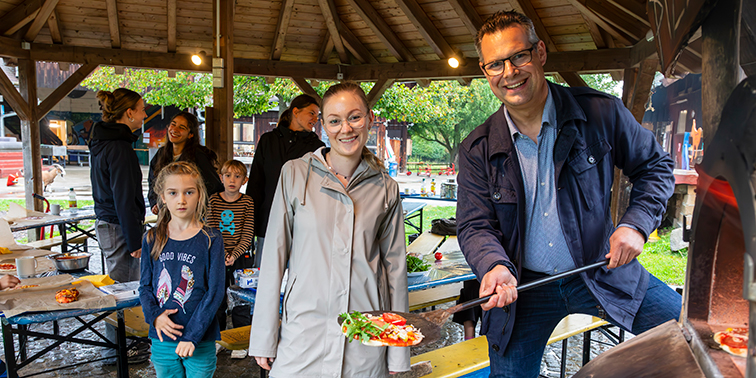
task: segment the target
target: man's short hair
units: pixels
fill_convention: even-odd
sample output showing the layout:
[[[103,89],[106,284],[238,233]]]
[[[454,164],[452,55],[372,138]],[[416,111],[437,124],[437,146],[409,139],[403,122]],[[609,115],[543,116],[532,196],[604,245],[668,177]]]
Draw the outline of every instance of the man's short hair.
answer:
[[[536,33],[533,22],[526,16],[514,11],[498,11],[487,19],[477,33],[475,40],[475,46],[479,56],[480,61],[482,62],[481,43],[483,37],[488,34],[492,34],[510,27],[517,25],[525,29],[528,34],[528,41],[533,44],[537,43],[539,39]]]
[[[222,165],[221,170],[221,174],[224,174],[228,172],[235,172],[244,176],[248,175],[247,174],[247,170],[245,165],[241,161],[235,160],[228,160]]]

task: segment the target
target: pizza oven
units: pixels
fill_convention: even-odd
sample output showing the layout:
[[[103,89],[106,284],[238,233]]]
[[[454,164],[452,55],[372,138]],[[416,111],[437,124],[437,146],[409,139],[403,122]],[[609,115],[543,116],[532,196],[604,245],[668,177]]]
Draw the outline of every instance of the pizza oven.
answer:
[[[690,337],[689,341],[692,351],[705,375],[709,377],[756,377],[755,321],[756,313],[756,98],[756,77],[742,81],[732,93],[722,112],[722,120],[701,164],[696,167],[699,177],[696,192],[696,205],[689,234],[690,243],[681,324]],[[730,327],[749,328],[748,358],[735,357],[719,349],[712,337],[713,333]]]

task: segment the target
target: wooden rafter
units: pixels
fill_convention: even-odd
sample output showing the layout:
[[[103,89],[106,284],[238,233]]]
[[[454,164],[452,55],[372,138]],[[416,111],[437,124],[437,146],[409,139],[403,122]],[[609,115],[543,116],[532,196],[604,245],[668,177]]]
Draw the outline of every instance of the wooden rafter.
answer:
[[[279,16],[273,42],[271,45],[271,49],[270,60],[280,60],[283,50],[286,35],[288,30],[292,12],[294,0],[283,0],[281,3],[281,8],[279,12]]]
[[[74,89],[91,73],[99,66],[96,64],[85,64],[80,67],[51,93],[37,106],[35,119],[42,119],[51,109]]]
[[[585,15],[581,14],[582,17],[586,23],[588,27],[589,32],[595,45],[596,45],[597,49],[602,49],[608,47],[607,43],[604,38],[602,31],[598,26],[598,25]]]
[[[369,107],[373,108],[378,101],[386,90],[394,83],[393,79],[382,78],[377,80],[375,84],[367,95],[368,103]]]
[[[322,103],[322,99],[320,96],[305,78],[301,77],[291,77],[292,80],[299,89],[304,93],[311,96],[316,99],[320,103]]]
[[[580,75],[575,72],[560,72],[559,74],[566,83],[571,87],[586,87],[588,86],[584,80],[580,76]]]
[[[27,41],[32,42],[36,37],[42,28],[48,21],[52,13],[60,0],[45,0],[38,13],[28,30],[26,32],[24,38]]]
[[[645,34],[641,27],[639,27],[639,22],[628,20],[622,16],[625,14],[620,10],[603,1],[587,0],[583,0],[585,5],[608,23],[613,26],[618,30],[632,38],[632,40],[640,40]]]
[[[482,27],[483,21],[469,0],[448,0],[449,3],[460,18],[463,23],[470,33],[473,36],[477,35],[477,31]]]
[[[167,0],[167,32],[168,52],[175,52],[177,47],[177,0]]]
[[[34,0],[30,1],[24,1],[0,18],[0,28],[5,36],[10,36],[34,20],[38,13],[42,4],[42,0]]]
[[[6,74],[4,70],[0,69],[0,92],[19,117],[23,120],[27,120],[31,118],[31,114],[28,102],[24,100],[21,94],[16,89]]]
[[[325,40],[321,47],[318,60],[318,63],[322,64],[326,64],[330,55],[334,48],[334,45],[330,35],[326,35]]]
[[[631,48],[631,64],[627,67],[633,67],[648,59],[657,52],[656,47],[656,41],[650,41],[643,39],[636,44]]]
[[[608,23],[601,17],[578,0],[567,0],[570,4],[574,6],[581,14],[586,16],[594,22],[601,28],[606,31],[623,44],[627,45],[631,45],[633,44],[630,40]]]
[[[615,6],[615,7],[629,15],[637,21],[650,28],[650,23],[646,15],[646,11],[645,7],[640,3],[636,1],[622,1],[622,2],[615,0],[606,0],[606,2]]]
[[[430,19],[424,10],[416,0],[395,0],[404,13],[434,51],[439,58],[446,59],[458,55],[452,48]]]
[[[640,123],[645,113],[645,105],[647,102],[650,95],[651,86],[656,72],[659,65],[659,60],[653,58],[651,59],[647,59],[642,62],[637,72],[636,78],[634,82],[634,86],[629,109],[638,122]]]
[[[62,43],[62,35],[59,17],[56,10],[54,8],[51,14],[47,22],[47,23],[53,43],[60,44]]]
[[[396,59],[400,61],[405,61],[412,62],[417,60],[402,42],[383,18],[372,6],[368,0],[346,0],[349,4],[368,26],[378,38],[387,48]]]
[[[349,59],[341,37],[341,21],[339,20],[335,5],[333,0],[318,0],[318,2],[328,30],[331,36],[332,41],[339,57],[340,61],[345,64],[349,63]]]
[[[362,63],[366,63],[377,64],[379,63],[375,57],[372,54],[359,40],[348,27],[348,26],[342,23],[340,31],[341,31],[341,36],[345,45],[354,56]]]
[[[120,28],[117,6],[117,0],[105,0],[106,4],[108,18],[108,22],[110,34],[111,46],[113,48],[120,49],[121,45]]]
[[[473,79],[474,78],[465,77],[467,78],[459,77],[461,78],[457,78],[458,83],[463,86],[469,86],[471,83]]]

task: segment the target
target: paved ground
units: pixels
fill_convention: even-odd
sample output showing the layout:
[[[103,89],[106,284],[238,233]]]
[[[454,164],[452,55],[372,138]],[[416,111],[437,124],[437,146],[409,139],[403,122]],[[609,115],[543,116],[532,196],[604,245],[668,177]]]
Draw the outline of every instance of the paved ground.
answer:
[[[68,345],[50,351],[38,362],[23,369],[21,373],[25,375],[99,357],[99,348],[86,346]],[[91,186],[88,167],[68,166],[64,177],[58,177],[50,187],[50,191],[44,194],[48,199],[67,199],[68,189],[73,187],[79,199],[91,199]],[[245,378],[259,377],[259,368],[252,358],[231,359],[229,350],[221,350],[218,355],[218,362],[215,377]],[[39,375],[39,377],[91,376],[116,377],[115,366],[106,366],[99,362],[73,367]],[[412,354],[414,355],[458,342],[462,340],[462,330],[460,326],[449,321],[443,329],[441,340],[433,344],[418,348],[413,348]],[[547,347],[541,367],[541,374],[548,377],[559,377],[559,357],[561,353],[561,343]],[[572,375],[578,370],[582,360],[582,338],[574,337],[570,339],[567,365],[568,375]],[[419,193],[423,177],[402,175],[396,178],[402,191],[407,190]],[[19,179],[19,185],[8,187],[0,184],[0,199],[23,198],[23,179]],[[149,361],[141,364],[130,366],[130,377],[155,377],[154,369]],[[90,270],[99,272],[101,267],[99,249],[96,242],[90,240],[89,249],[94,255],[90,263]],[[29,348],[31,354],[47,346],[51,343],[31,338]],[[80,325],[76,320],[61,321],[61,330],[64,334]],[[48,331],[52,329],[52,324],[33,325],[33,330]],[[609,348],[598,344],[591,349],[593,356]],[[451,202],[429,201],[428,205],[449,206]],[[147,166],[143,169],[143,187],[146,195]],[[435,176],[438,186],[448,178],[447,176]],[[604,336],[596,335],[599,340],[606,342]],[[4,352],[0,345],[0,355],[4,356]],[[91,332],[88,337],[95,337]],[[104,326],[100,325],[101,333]]]

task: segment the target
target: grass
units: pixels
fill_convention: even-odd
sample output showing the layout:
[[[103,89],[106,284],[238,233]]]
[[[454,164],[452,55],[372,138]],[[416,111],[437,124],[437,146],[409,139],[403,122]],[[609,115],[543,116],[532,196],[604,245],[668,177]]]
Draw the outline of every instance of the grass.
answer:
[[[670,248],[670,230],[659,230],[660,241],[654,242],[649,242],[644,247],[644,251],[638,258],[641,264],[652,274],[667,284],[681,286],[684,284],[685,271],[687,262],[687,248],[677,252],[672,252]],[[456,211],[456,206],[426,206],[423,210],[423,232],[431,230],[431,221],[434,219],[455,217]],[[405,225],[405,231],[407,235],[417,232],[412,228]]]

